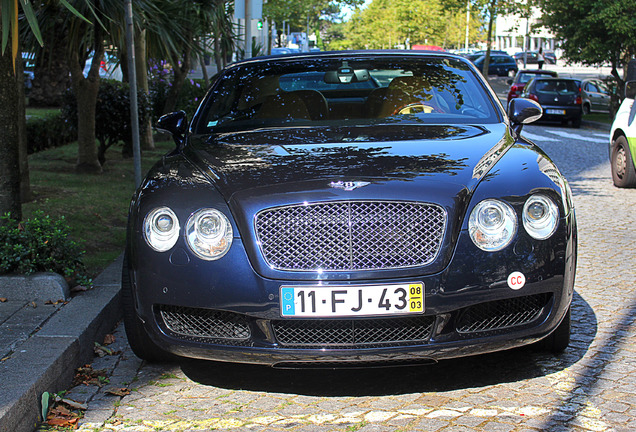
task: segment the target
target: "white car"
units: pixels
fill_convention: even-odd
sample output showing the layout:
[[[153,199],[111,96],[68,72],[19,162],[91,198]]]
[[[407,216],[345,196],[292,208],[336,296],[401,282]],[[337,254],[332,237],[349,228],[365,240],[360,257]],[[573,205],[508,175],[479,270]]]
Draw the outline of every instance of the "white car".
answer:
[[[636,81],[630,81],[626,83],[625,97],[617,113],[611,128],[609,147],[609,154],[613,181],[616,187],[636,187],[636,171],[634,163],[636,155],[636,107],[634,103],[634,99],[636,94]]]

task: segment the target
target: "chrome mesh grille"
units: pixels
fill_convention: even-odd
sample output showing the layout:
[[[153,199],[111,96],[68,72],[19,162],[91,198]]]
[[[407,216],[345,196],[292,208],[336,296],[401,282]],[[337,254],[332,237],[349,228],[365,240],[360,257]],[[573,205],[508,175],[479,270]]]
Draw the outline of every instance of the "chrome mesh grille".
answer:
[[[223,311],[173,306],[162,305],[158,307],[159,314],[166,328],[171,332],[178,336],[184,336],[191,339],[210,339],[244,341],[248,340],[251,336],[250,328],[247,320],[244,316],[229,312]]]
[[[530,323],[538,318],[541,314],[551,298],[551,294],[539,294],[536,295],[496,301],[480,304],[466,308],[460,315],[457,326],[457,331],[461,333],[467,333],[505,329]]]
[[[344,320],[283,320],[273,321],[272,325],[276,339],[284,347],[348,349],[381,346],[395,346],[426,343],[431,333],[434,317],[428,316],[382,319]]]
[[[441,206],[425,203],[374,201],[348,201],[344,202],[314,203],[266,209],[258,213],[255,220],[256,234],[264,258],[270,267],[280,270],[310,271],[321,269],[327,271],[365,270],[404,268],[430,264],[437,257],[445,231],[447,217],[446,212]]]

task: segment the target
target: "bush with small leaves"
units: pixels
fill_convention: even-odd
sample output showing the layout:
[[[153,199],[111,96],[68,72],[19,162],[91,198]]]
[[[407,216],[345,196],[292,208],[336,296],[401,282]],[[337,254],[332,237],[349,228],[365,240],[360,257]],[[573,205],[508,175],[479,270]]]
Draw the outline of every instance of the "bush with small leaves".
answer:
[[[23,274],[28,275],[37,272],[54,272],[75,280],[80,285],[88,286],[92,284],[91,280],[87,277],[82,259],[83,252],[77,243],[69,238],[69,228],[63,217],[55,220],[46,215],[41,211],[35,211],[32,218],[20,222],[10,217],[10,213],[0,217],[0,274]]]

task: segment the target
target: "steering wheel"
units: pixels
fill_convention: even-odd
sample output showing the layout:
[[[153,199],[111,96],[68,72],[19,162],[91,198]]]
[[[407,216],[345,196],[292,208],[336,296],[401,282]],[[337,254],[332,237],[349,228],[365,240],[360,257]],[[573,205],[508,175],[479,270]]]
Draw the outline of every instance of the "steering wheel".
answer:
[[[410,103],[397,108],[392,115],[403,114],[409,114],[426,113],[426,114],[434,112],[439,111],[436,107],[426,104],[422,102],[413,102],[415,103]]]

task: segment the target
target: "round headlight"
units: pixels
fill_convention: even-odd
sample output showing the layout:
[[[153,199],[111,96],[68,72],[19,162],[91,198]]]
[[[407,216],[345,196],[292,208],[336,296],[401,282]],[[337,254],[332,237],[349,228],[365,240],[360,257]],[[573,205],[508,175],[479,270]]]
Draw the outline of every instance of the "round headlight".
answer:
[[[169,207],[159,207],[148,213],[144,220],[144,238],[150,247],[159,252],[163,252],[172,248],[177,241],[179,232],[179,222],[175,213]]]
[[[192,251],[200,258],[206,260],[215,260],[220,258],[226,254],[230,247],[232,242],[233,234],[232,228],[229,220],[223,213],[215,209],[201,209],[191,215],[187,222],[186,229],[186,236],[188,244]]]
[[[556,230],[558,224],[559,214],[558,207],[551,199],[543,195],[537,194],[530,197],[524,205],[522,217],[523,224],[527,232],[534,238],[538,240],[543,240],[549,238]]]
[[[480,202],[472,211],[469,220],[469,235],[476,246],[485,251],[497,251],[502,249],[508,245],[516,233],[517,225],[517,220],[515,211],[510,205],[498,200],[489,199]]]

